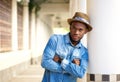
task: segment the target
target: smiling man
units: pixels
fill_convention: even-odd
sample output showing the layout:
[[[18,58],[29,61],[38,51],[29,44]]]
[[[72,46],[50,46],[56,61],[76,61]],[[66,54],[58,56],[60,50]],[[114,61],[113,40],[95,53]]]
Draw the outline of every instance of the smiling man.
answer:
[[[82,37],[88,32],[92,30],[92,28],[90,24],[89,23],[89,19],[87,15],[81,12],[76,12],[73,18],[68,19],[68,22],[70,26],[70,32],[68,34],[64,35],[55,35],[55,34],[51,36],[45,48],[43,53],[42,62],[41,64],[44,69],[45,67],[45,70],[42,82],[76,82],[77,78],[82,78],[84,75],[87,69],[88,63],[88,52],[87,48],[84,47],[81,42]]]

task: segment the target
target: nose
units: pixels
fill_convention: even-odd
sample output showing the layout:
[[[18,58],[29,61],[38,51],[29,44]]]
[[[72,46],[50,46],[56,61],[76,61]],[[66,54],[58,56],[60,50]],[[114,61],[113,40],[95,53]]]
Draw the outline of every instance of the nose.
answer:
[[[79,34],[79,31],[77,30],[75,30],[75,34]]]

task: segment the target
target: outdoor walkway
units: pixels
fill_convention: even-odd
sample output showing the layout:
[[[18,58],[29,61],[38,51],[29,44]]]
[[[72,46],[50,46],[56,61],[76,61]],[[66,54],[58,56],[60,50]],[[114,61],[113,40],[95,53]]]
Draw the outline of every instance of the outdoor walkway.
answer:
[[[18,75],[13,78],[10,82],[41,82],[44,70],[41,66],[40,68],[40,65],[32,65],[30,66],[29,67],[29,68]]]
[[[44,70],[40,65],[30,65],[29,68],[18,75],[16,76],[10,81],[8,82],[41,82],[43,76]],[[82,79],[78,79],[77,82],[86,82],[86,78],[85,77]]]

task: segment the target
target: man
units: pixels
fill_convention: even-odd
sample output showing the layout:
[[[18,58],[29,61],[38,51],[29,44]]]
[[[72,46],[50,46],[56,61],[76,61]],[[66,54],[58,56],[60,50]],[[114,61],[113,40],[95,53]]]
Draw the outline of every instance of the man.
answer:
[[[81,78],[83,77],[87,69],[88,63],[88,52],[86,48],[81,44],[81,40],[84,35],[85,34],[93,29],[89,23],[89,19],[87,15],[81,12],[76,12],[73,18],[68,19],[68,22],[70,26],[70,32],[68,34],[64,35],[52,35],[49,40],[44,51],[42,59],[42,63],[41,64],[44,69],[45,67],[45,71],[42,82],[76,82],[76,81],[78,77]]]

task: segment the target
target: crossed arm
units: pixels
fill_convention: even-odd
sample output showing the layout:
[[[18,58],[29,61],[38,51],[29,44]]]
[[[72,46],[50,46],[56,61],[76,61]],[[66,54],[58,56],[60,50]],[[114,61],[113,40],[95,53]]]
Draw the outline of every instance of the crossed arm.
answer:
[[[57,55],[55,55],[53,59],[55,62],[60,63],[61,63],[63,59],[62,59]],[[73,59],[72,63],[77,64],[75,65],[80,65],[80,60],[76,58],[74,59]]]

